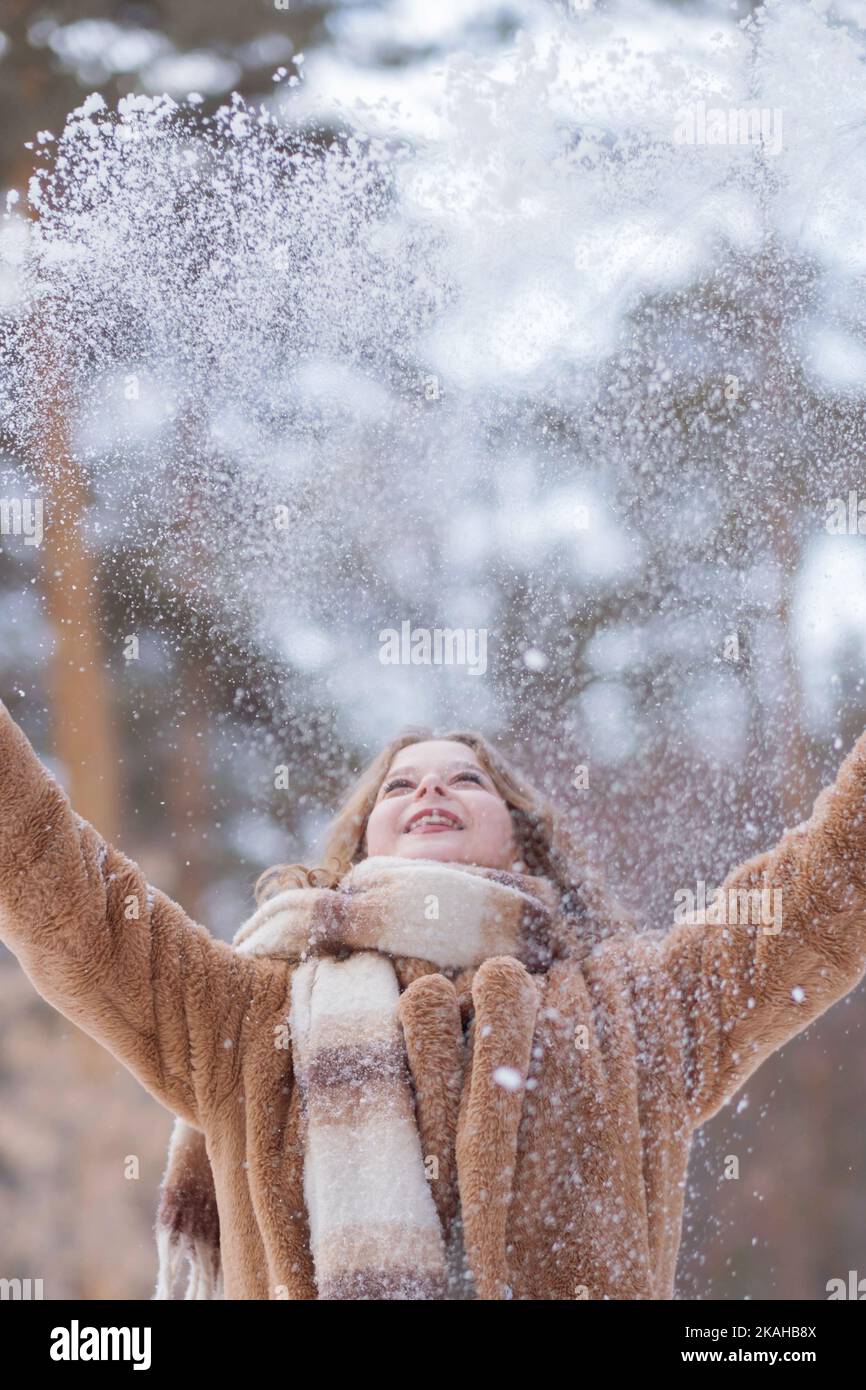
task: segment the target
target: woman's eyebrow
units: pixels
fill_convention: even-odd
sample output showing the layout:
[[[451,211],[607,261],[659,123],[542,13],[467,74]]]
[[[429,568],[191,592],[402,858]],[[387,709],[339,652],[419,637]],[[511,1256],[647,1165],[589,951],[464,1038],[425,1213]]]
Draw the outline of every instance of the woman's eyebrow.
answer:
[[[452,771],[458,769],[464,769],[482,773],[485,771],[478,764],[466,762],[456,762],[446,765],[445,771]],[[409,774],[417,775],[417,769],[413,766],[401,766],[395,769],[391,769],[386,776],[386,780],[394,776]]]

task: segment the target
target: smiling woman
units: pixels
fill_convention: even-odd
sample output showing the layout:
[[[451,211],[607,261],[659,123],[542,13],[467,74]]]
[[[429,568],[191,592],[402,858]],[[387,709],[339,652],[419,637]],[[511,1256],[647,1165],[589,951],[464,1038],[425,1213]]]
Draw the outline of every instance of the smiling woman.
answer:
[[[414,733],[393,741],[362,774],[335,821],[323,870],[276,870],[262,887],[258,909],[229,943],[215,940],[74,812],[0,702],[0,934],[43,997],[111,1051],[176,1116],[155,1231],[160,1259],[157,1297],[170,1298],[185,1260],[189,1262],[188,1299],[671,1299],[693,1133],[734,1095],[762,1062],[854,987],[866,972],[866,734],[804,823],[726,878],[725,893],[767,888],[783,895],[784,929],[770,934],[749,923],[680,922],[665,930],[640,932],[601,903],[579,861],[555,847],[556,819],[544,801],[479,735]]]
[[[506,869],[512,867],[516,854],[511,816],[506,801],[473,750],[455,741],[446,739],[419,742],[399,751],[381,787],[367,824],[367,854],[433,858]]]
[[[476,731],[452,730],[439,734],[429,729],[412,729],[390,741],[360,775],[331,824],[322,863],[313,869],[299,864],[275,866],[260,877],[255,894],[260,903],[288,886],[335,887],[349,870],[366,857],[384,855],[438,860],[532,873],[550,878],[563,893],[578,879],[604,915],[613,910],[602,885],[564,831],[552,807],[505,756]]]

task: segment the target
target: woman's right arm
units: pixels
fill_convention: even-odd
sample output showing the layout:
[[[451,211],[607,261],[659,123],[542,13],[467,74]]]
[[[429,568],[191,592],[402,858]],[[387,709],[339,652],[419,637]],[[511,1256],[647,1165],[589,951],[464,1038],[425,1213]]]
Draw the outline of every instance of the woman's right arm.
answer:
[[[785,832],[775,847],[749,860],[726,877],[713,904],[721,921],[710,920],[716,912],[693,913],[665,931],[640,933],[629,947],[636,986],[637,1007],[664,1018],[671,1038],[678,1040],[684,1093],[692,1125],[701,1125],[731,1099],[762,1062],[855,988],[866,975],[866,732],[844,760],[835,781],[819,793],[809,820]]]
[[[0,939],[8,946],[41,996],[105,1047],[169,1110],[199,1127],[202,1110],[214,1102],[227,1048],[235,1048],[261,962],[239,956],[229,944],[215,939],[165,895],[149,887],[137,866],[104,841],[95,829],[75,814],[68,801],[0,700]]]

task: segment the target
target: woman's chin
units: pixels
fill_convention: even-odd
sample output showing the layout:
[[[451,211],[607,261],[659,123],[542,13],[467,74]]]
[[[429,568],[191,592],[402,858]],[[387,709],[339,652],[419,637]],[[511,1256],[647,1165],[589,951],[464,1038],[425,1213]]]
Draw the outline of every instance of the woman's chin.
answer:
[[[446,861],[462,861],[465,856],[465,846],[455,842],[464,833],[459,831],[437,833],[401,835],[392,853],[397,856],[422,858]]]

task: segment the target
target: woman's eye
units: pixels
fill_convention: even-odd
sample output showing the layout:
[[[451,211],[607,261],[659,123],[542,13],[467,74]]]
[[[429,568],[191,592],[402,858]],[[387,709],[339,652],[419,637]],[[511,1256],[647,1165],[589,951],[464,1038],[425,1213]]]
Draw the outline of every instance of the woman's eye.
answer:
[[[478,785],[482,785],[482,780],[479,774],[477,774],[470,772],[465,772],[458,775],[458,777],[454,780],[470,780]]]
[[[387,783],[384,790],[386,794],[395,789],[402,787],[408,787],[412,785],[407,779],[398,779],[391,782]]]

